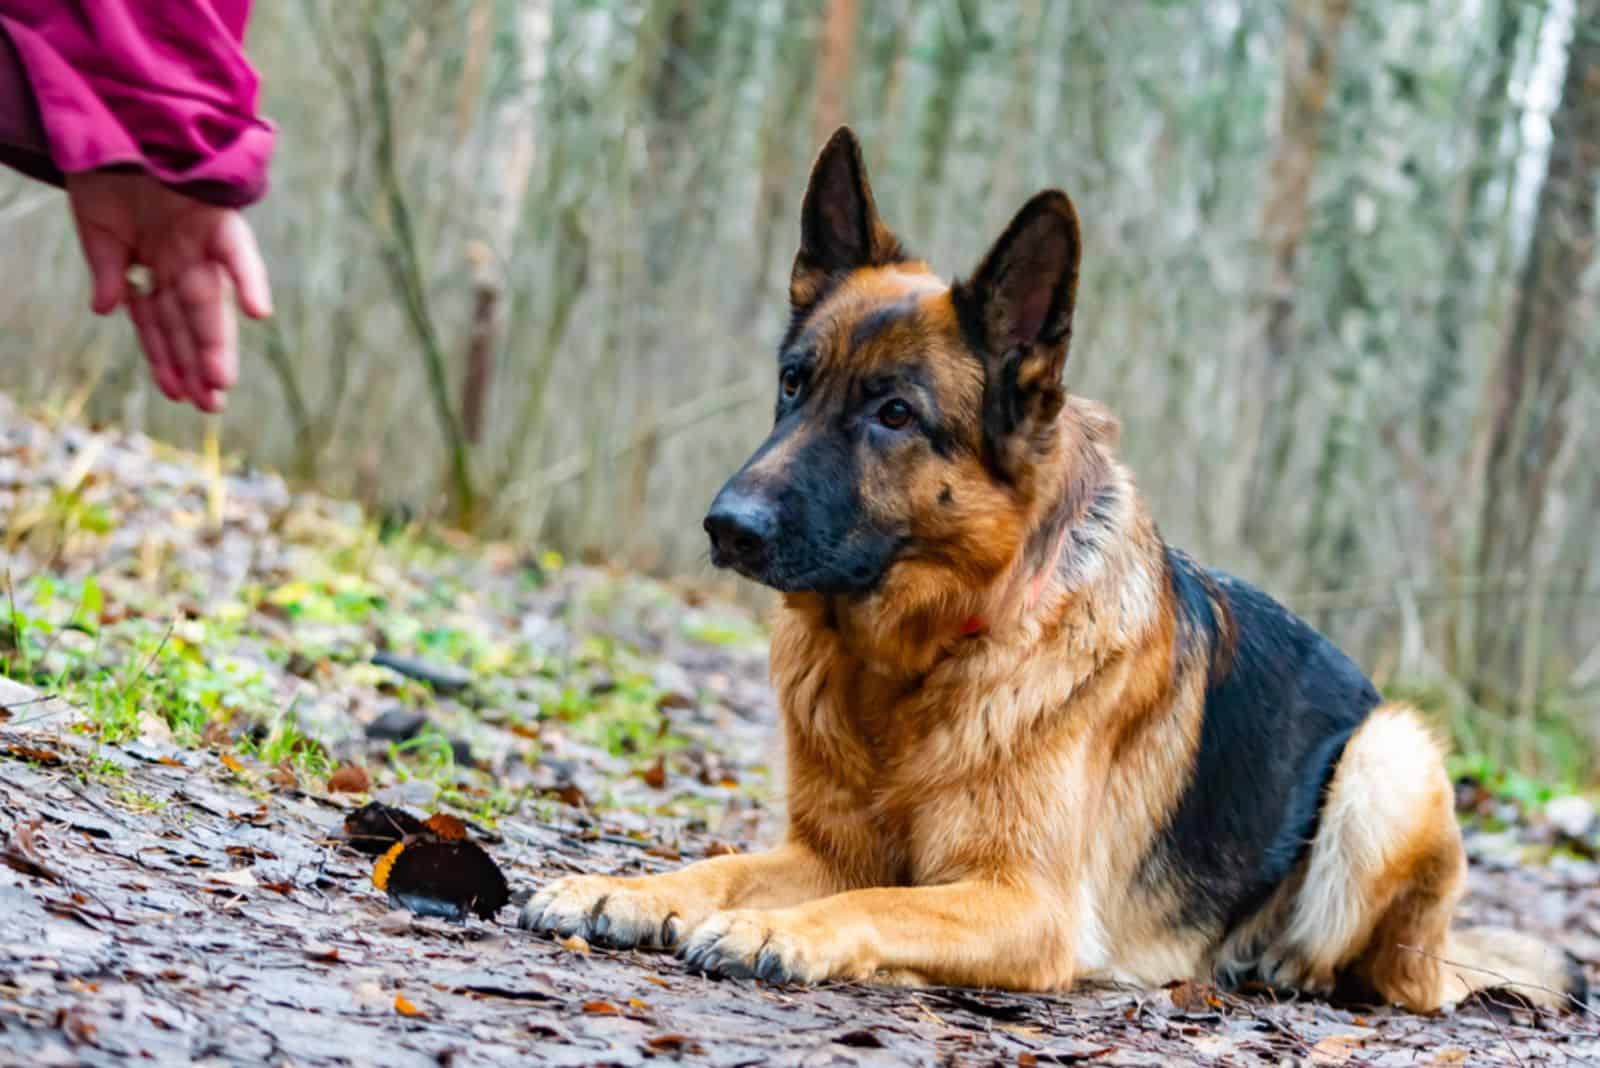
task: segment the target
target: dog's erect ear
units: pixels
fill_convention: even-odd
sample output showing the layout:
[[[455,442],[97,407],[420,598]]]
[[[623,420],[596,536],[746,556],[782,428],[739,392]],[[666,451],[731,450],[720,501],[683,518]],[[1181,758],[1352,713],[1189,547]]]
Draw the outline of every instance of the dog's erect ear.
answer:
[[[1078,219],[1069,196],[1053,189],[1033,196],[1014,218],[969,280],[958,282],[951,293],[965,333],[986,362],[985,433],[991,447],[998,449],[999,440],[1025,430],[1043,431],[1054,419],[1065,400],[1061,378],[1070,339],[1081,249]]]
[[[823,147],[813,167],[802,208],[801,244],[793,266],[790,289],[791,303],[798,308],[810,307],[821,295],[832,277],[863,267],[891,265],[907,258],[897,238],[877,216],[858,140],[848,127],[840,127]]]

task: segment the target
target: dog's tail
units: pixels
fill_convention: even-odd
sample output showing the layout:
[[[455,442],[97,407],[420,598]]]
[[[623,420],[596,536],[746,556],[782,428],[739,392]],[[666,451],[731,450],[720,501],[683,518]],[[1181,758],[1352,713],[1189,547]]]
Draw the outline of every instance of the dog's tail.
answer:
[[[1479,991],[1504,989],[1534,1004],[1554,1008],[1581,1008],[1586,996],[1584,974],[1564,952],[1531,936],[1502,929],[1454,926],[1454,915],[1465,884],[1467,865],[1440,743],[1414,709],[1389,703],[1374,710],[1348,741],[1329,786],[1288,937],[1292,945],[1311,948],[1300,969],[1317,985],[1342,972],[1354,991],[1366,989],[1415,1011],[1431,1011]]]
[[[1586,977],[1575,957],[1533,936],[1500,927],[1468,927],[1451,930],[1440,963],[1446,1000],[1458,1000],[1478,991],[1498,990],[1510,992],[1533,1004],[1553,1009],[1584,1009],[1589,992]]]

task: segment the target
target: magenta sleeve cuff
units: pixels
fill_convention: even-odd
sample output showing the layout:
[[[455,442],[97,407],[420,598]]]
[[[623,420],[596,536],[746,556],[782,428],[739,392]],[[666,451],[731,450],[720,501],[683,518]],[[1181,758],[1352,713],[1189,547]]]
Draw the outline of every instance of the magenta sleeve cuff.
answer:
[[[258,80],[241,47],[248,0],[84,0],[0,0],[0,36],[10,37],[11,50],[0,43],[0,159],[35,177],[59,183],[69,174],[110,168],[138,170],[181,192],[220,206],[242,207],[264,196],[275,131],[270,123],[257,114]]]

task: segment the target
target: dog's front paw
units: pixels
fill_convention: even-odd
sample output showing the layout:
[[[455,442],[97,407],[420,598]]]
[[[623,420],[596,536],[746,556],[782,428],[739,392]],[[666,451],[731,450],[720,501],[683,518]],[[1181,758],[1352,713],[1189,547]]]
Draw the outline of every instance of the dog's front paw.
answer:
[[[618,948],[675,948],[688,926],[685,917],[688,908],[649,888],[647,880],[576,874],[559,879],[534,894],[525,904],[518,920],[520,928],[567,937],[579,935],[589,942]]]
[[[873,970],[851,954],[843,952],[827,934],[790,921],[782,913],[757,910],[716,913],[692,932],[680,953],[690,967],[708,974],[737,978],[757,978],[774,983],[788,982],[815,983],[834,978],[866,979]]]

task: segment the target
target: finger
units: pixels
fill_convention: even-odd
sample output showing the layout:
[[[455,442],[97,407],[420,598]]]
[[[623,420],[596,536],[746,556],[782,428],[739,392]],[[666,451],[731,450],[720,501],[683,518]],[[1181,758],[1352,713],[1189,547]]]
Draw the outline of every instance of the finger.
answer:
[[[200,407],[210,391],[202,382],[196,360],[194,347],[178,296],[174,288],[163,286],[154,296],[158,327],[165,342],[181,386],[182,397]]]
[[[237,322],[227,296],[227,281],[222,269],[215,264],[203,263],[189,267],[180,275],[175,289],[195,352],[196,367],[201,381],[208,390],[225,390],[233,385],[237,376]]]
[[[85,224],[79,220],[80,244],[91,275],[92,292],[91,309],[98,315],[108,314],[123,302],[127,294],[126,274],[130,263],[130,250],[124,242],[92,225]]]
[[[151,370],[152,377],[159,389],[170,400],[179,402],[182,398],[182,386],[171,360],[165,340],[156,321],[156,312],[153,306],[153,298],[142,294],[134,294],[128,302],[128,312]]]
[[[268,273],[250,226],[243,216],[232,211],[224,221],[217,234],[213,254],[228,273],[236,288],[240,306],[249,317],[259,319],[272,315],[272,305]]]

